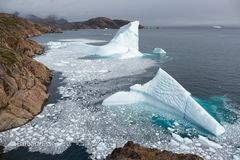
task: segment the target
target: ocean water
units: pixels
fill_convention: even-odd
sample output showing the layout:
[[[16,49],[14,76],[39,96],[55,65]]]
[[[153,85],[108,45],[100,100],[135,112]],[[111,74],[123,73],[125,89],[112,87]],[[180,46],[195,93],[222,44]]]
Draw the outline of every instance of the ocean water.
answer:
[[[95,158],[102,159],[116,147],[121,146],[128,140],[133,140],[145,146],[171,150],[176,152],[195,153],[207,159],[233,159],[240,156],[240,123],[239,119],[240,115],[240,29],[232,28],[214,29],[209,27],[145,29],[140,31],[140,52],[151,53],[155,47],[162,47],[167,53],[167,57],[160,59],[154,56],[127,60],[116,60],[94,56],[85,56],[78,46],[78,42],[91,43],[95,45],[101,45],[107,43],[115,34],[117,30],[90,30],[68,31],[61,34],[49,34],[32,38],[46,46],[46,55],[37,57],[37,59],[45,64],[54,71],[54,77],[50,89],[50,99],[43,112],[32,121],[22,127],[0,134],[0,138],[9,152],[3,155],[5,159],[24,159],[28,158],[35,159],[82,159]],[[223,136],[215,137],[206,132],[192,126],[183,120],[177,120],[169,115],[156,113],[143,105],[123,106],[118,106],[114,108],[101,106],[102,99],[120,90],[128,90],[130,86],[138,83],[142,84],[153,78],[160,66],[188,90],[201,105],[217,120],[224,125],[227,131]],[[221,145],[222,148],[205,146],[198,138],[200,134]],[[187,143],[183,146],[174,139],[173,133],[191,139],[191,143]],[[16,148],[17,144],[23,144],[29,148]],[[56,42],[54,46],[49,41]]]

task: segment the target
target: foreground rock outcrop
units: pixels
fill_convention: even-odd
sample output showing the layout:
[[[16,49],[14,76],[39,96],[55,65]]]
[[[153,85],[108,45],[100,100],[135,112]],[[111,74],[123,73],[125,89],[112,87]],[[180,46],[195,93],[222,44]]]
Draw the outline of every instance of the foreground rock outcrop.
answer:
[[[189,154],[178,154],[168,151],[161,151],[157,149],[152,149],[143,147],[138,144],[136,144],[131,141],[130,141],[126,143],[123,148],[117,148],[105,159],[110,160],[204,160],[200,157],[195,155]]]
[[[50,82],[51,78],[51,74],[48,68],[47,68],[42,64],[31,58],[36,54],[40,54],[43,53],[43,47],[37,43],[27,38],[38,35],[48,32],[53,32],[58,31],[53,28],[39,25],[13,15],[2,13],[0,13],[0,131],[2,131],[15,127],[22,125],[30,120],[41,111],[44,103],[48,97],[47,91],[47,87]]]

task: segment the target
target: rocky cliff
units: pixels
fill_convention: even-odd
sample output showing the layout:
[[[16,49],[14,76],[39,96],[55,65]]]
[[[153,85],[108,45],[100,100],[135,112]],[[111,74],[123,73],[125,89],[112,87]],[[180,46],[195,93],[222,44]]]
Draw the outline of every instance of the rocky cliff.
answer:
[[[88,29],[106,29],[104,28],[113,29],[118,29],[122,26],[127,24],[131,21],[125,20],[116,20],[104,17],[99,17],[90,19],[85,21],[79,22],[69,22],[65,19],[61,18],[58,18],[54,16],[50,16],[46,18],[41,18],[34,15],[30,15],[26,17],[26,18],[36,23],[41,24],[48,25],[59,28],[63,30],[67,30]],[[139,28],[145,28],[141,24]]]
[[[49,69],[40,63],[31,58],[36,54],[40,54],[43,53],[43,47],[37,43],[27,38],[38,35],[48,32],[56,32],[55,28],[38,25],[33,23],[29,21],[10,14],[0,13],[0,132],[14,127],[20,126],[33,118],[37,114],[41,111],[44,103],[48,97],[47,91],[47,87],[51,79],[51,75]]]
[[[117,148],[108,156],[107,156],[106,160],[204,160],[200,157],[195,155],[189,154],[178,154],[168,151],[161,151],[157,149],[152,149],[143,147],[138,144],[134,144],[133,142],[129,141],[129,142],[125,144],[123,148]]]

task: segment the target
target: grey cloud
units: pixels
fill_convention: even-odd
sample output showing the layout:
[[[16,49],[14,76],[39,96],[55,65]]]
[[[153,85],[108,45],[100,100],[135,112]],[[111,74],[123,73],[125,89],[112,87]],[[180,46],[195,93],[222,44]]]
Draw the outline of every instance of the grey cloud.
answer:
[[[239,0],[36,0],[0,0],[0,12],[6,12],[13,13],[14,11],[18,11],[24,14],[35,14],[41,16],[55,15],[66,18],[71,21],[78,21],[99,16],[104,16],[112,18],[130,19],[132,20],[139,19],[143,24],[152,25],[180,25],[209,24],[213,25],[217,24],[230,25],[240,25],[240,4]]]

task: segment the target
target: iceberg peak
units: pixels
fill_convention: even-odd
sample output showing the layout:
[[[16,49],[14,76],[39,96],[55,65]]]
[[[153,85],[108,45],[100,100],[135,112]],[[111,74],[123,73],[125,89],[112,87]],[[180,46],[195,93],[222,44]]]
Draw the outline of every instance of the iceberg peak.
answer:
[[[119,45],[125,46],[125,47],[133,49],[139,50],[139,30],[138,32],[139,25],[139,21],[133,21],[128,24],[121,27],[113,38],[110,42],[109,44],[116,43]]]
[[[111,41],[107,44],[106,45],[97,47],[95,51],[95,54],[102,56],[109,56],[116,57],[120,59],[125,59],[130,58],[139,57],[143,55],[139,50],[139,35],[138,33],[139,21],[133,21],[135,22],[130,22],[130,23],[121,27]]]

